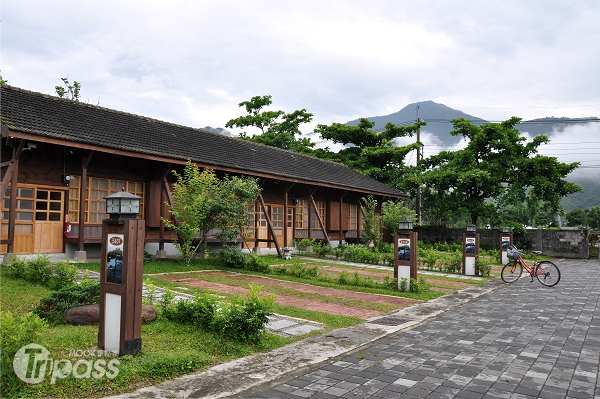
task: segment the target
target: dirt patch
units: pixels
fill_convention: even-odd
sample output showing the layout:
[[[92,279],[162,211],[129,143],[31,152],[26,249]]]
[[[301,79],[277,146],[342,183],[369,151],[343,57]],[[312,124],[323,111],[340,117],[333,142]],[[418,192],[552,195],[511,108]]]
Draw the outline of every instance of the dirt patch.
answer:
[[[366,319],[383,314],[379,311],[355,306],[343,305],[338,302],[349,301],[383,304],[395,309],[406,307],[419,302],[415,300],[392,296],[364,293],[314,286],[255,276],[219,271],[211,271],[207,272],[197,272],[181,274],[166,274],[155,277],[189,286],[202,288],[220,293],[246,295],[249,290],[239,286],[213,282],[204,280],[203,276],[210,276],[225,277],[233,281],[257,284],[263,286],[263,291],[269,292],[269,287],[281,287],[292,292],[298,292],[298,296],[275,294],[275,300],[278,304],[338,315],[351,316]],[[318,300],[302,298],[302,294],[318,294],[322,300]]]

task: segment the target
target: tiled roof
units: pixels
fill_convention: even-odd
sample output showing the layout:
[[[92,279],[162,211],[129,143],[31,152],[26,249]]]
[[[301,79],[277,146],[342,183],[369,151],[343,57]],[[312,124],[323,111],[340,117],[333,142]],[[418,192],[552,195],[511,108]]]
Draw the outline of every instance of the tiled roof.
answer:
[[[76,143],[100,146],[105,148],[186,161],[190,159],[195,162],[211,165],[216,169],[220,167],[237,170],[248,175],[252,172],[314,183],[321,183],[349,189],[391,196],[404,196],[401,192],[355,171],[344,165],[280,149],[214,133],[131,114],[4,85],[0,88],[1,121],[11,131],[31,134],[42,137],[58,139]]]

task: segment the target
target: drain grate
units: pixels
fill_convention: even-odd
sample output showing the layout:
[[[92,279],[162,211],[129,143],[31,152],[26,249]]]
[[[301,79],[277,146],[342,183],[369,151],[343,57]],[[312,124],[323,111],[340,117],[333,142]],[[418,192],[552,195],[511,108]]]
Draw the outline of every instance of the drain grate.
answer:
[[[389,317],[385,317],[375,320],[369,321],[369,323],[374,324],[390,326],[396,326],[413,321],[410,319],[391,316],[387,316]]]

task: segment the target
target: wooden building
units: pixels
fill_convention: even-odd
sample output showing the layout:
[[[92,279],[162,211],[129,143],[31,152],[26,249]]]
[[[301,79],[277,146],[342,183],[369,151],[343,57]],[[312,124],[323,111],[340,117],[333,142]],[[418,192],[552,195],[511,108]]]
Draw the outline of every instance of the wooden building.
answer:
[[[249,211],[253,211],[249,224],[254,231],[251,246],[275,248],[281,255],[281,247],[293,245],[294,239],[311,238],[334,243],[357,241],[361,225],[360,199],[370,194],[379,200],[406,198],[404,194],[343,165],[214,133],[4,85],[0,88],[1,112],[1,178],[2,207],[0,252],[21,254],[95,251],[100,249],[102,219],[106,218],[104,197],[122,189],[142,197],[143,212],[140,216],[146,223],[146,247],[162,249],[175,238],[162,224],[161,217],[169,217],[168,206],[173,180],[172,169],[180,173],[188,160],[218,173],[259,178],[262,191],[257,203],[248,205]]]

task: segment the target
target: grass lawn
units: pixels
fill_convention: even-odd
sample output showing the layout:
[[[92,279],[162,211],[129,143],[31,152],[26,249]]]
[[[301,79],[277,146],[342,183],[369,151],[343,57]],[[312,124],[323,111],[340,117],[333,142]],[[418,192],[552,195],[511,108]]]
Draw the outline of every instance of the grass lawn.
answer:
[[[115,358],[118,362],[118,373],[115,378],[85,378],[77,379],[72,376],[50,383],[49,378],[41,384],[22,385],[15,396],[26,397],[87,397],[94,398],[133,391],[141,387],[155,384],[182,375],[207,369],[213,365],[259,352],[267,351],[290,343],[300,338],[285,338],[270,333],[256,345],[233,342],[199,330],[191,326],[170,322],[159,316],[157,320],[142,327],[142,351],[134,356]],[[97,342],[98,326],[81,326],[59,325],[45,328],[35,341],[49,350],[53,360],[65,359],[74,364],[81,359],[72,352],[96,348]],[[35,307],[41,298],[48,296],[52,292],[48,288],[21,280],[5,277],[0,274],[2,286],[0,301],[2,310],[8,310],[15,314],[24,315]],[[197,259],[190,265],[167,262],[150,262],[144,265],[145,281],[164,288],[180,290],[180,284],[159,279],[149,275],[161,273],[188,272],[203,270],[232,270],[221,266],[213,259]],[[414,299],[427,300],[443,294],[434,289],[419,294],[399,292],[389,289],[336,284],[335,278],[303,277],[270,273],[264,276],[296,282],[340,289],[409,297]],[[360,323],[365,320],[275,304],[273,309],[275,313],[301,318],[323,323],[328,331]],[[452,277],[435,276],[435,280],[445,280],[436,284],[446,289],[453,289],[452,282],[479,284],[485,281],[467,280]],[[269,263],[274,265],[307,263],[306,259],[283,260],[275,256],[265,256]],[[100,266],[97,262],[81,265],[92,271],[99,271]],[[187,288],[186,293],[202,293],[201,288]],[[331,266],[334,264],[320,262],[316,259],[309,264]],[[359,269],[335,264],[351,273]],[[387,307],[371,304],[370,306],[385,312]],[[233,282],[215,278],[218,282],[231,284]],[[235,272],[262,275],[236,269]],[[283,288],[276,293],[291,294]],[[310,297],[316,299],[317,295]]]

